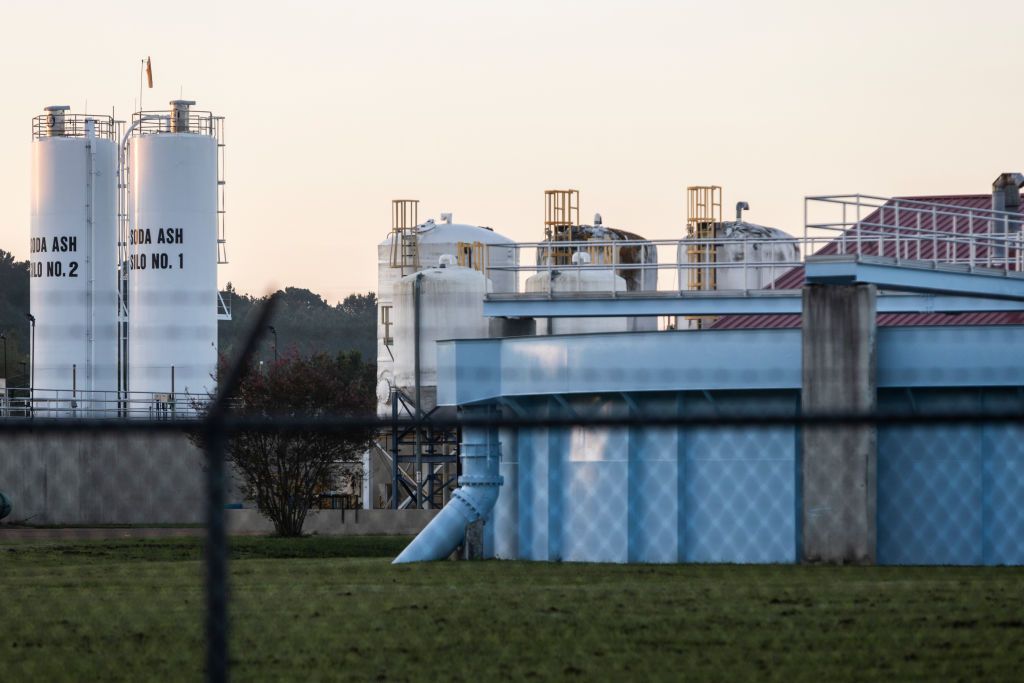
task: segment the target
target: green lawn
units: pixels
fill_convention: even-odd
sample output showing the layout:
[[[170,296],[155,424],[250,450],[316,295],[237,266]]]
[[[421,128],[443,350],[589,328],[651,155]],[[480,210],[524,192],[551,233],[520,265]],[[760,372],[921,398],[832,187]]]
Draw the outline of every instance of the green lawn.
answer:
[[[446,562],[394,568],[388,563],[406,539],[275,539],[235,538],[232,571],[232,656],[235,680],[462,680],[527,679],[742,680],[772,678],[788,680],[1021,680],[1024,669],[1024,570],[1005,568],[852,568],[753,566],[627,566],[491,562]],[[167,541],[123,541],[16,543],[0,546],[0,680],[196,680],[203,670],[201,543],[193,538]]]

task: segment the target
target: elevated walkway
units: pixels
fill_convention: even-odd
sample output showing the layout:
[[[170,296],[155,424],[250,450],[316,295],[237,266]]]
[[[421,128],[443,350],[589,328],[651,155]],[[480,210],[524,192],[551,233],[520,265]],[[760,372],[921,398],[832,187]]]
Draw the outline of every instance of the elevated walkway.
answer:
[[[543,318],[566,317],[674,316],[798,314],[802,312],[801,289],[786,290],[753,290],[744,292],[694,291],[619,292],[614,295],[592,292],[543,294],[491,294],[484,299],[484,315],[490,317],[524,317]],[[1007,297],[985,298],[975,294],[963,295],[912,293],[884,293],[878,296],[878,313],[910,313],[1019,312],[1024,311],[1024,296],[1020,300]],[[824,277],[847,277],[846,270],[832,269]],[[1019,282],[1024,295],[1024,278],[1015,277]],[[868,277],[862,273],[855,273],[853,277]],[[845,279],[845,283],[860,281]],[[880,289],[887,286],[877,282]]]

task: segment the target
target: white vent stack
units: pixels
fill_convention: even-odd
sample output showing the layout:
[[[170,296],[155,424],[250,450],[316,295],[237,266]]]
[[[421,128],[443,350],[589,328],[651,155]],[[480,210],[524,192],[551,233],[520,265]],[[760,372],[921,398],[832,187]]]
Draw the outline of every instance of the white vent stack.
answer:
[[[217,358],[218,168],[218,120],[209,113],[192,111],[193,101],[172,100],[169,115],[136,114],[129,141],[127,270],[128,276],[128,382],[131,392],[188,393],[202,398],[213,390]]]
[[[116,125],[110,116],[71,115],[67,106],[51,106],[33,120],[31,205],[30,210],[30,310],[35,322],[31,385],[39,406],[53,405],[54,413],[42,412],[36,414],[55,416],[72,407],[79,391],[117,391],[117,160]],[[60,398],[62,409],[45,401]]]

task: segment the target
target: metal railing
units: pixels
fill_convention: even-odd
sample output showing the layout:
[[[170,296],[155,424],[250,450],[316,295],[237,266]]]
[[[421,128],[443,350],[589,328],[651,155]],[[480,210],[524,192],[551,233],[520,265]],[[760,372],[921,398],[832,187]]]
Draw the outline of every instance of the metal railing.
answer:
[[[0,419],[25,418],[125,419],[168,420],[194,420],[203,416],[211,398],[206,395],[183,393],[125,392],[113,391],[87,391],[68,389],[52,389],[20,387],[8,387],[5,392],[0,392]]]
[[[142,135],[171,132],[171,114],[166,110],[136,111],[132,116],[133,135]],[[187,116],[188,126],[186,133],[205,135],[221,139],[223,138],[222,131],[224,117],[214,115],[211,111],[195,110],[190,110]]]
[[[66,113],[57,115],[61,117],[60,132],[55,134],[51,129],[55,114],[44,114],[36,116],[32,119],[32,139],[43,139],[53,137],[63,137],[84,138],[90,133],[96,137],[116,141],[119,135],[119,129],[123,122],[114,120],[113,116],[107,115],[74,114]],[[87,122],[91,122],[92,127],[87,126]]]
[[[1021,228],[1024,218],[1022,214],[960,205],[953,202],[931,202],[922,200],[854,194],[805,197],[804,239],[823,234],[832,237],[833,243],[816,255],[857,254],[888,257],[901,261],[914,261],[931,264],[959,264],[974,268],[989,268],[1007,271],[1020,271],[1024,262],[1021,252]]]
[[[491,296],[531,295],[553,297],[579,295],[579,290],[551,288],[557,274],[590,271],[608,271],[644,286],[614,287],[610,277],[606,291],[593,291],[594,296],[628,296],[631,291],[687,292],[692,282],[716,282],[714,290],[739,292],[760,289],[799,289],[804,278],[783,277],[804,265],[807,256],[858,255],[889,258],[901,263],[931,266],[958,266],[969,270],[990,269],[997,272],[1024,272],[1024,239],[1021,232],[1024,215],[945,203],[867,195],[808,196],[805,201],[805,224],[803,235],[783,238],[757,234],[724,237],[663,240],[546,241],[489,246],[497,251],[489,259],[486,273],[492,282]],[[560,263],[576,251],[591,255],[591,263]],[[712,262],[692,262],[688,256],[695,250],[715,255]],[[548,274],[546,285],[531,284],[528,293],[527,279],[542,272]],[[693,270],[714,271],[716,277],[691,278]],[[636,254],[644,254],[648,262],[636,263]],[[817,217],[828,210],[836,213],[818,221]],[[513,248],[512,259],[498,251]],[[630,261],[621,257],[629,249]]]

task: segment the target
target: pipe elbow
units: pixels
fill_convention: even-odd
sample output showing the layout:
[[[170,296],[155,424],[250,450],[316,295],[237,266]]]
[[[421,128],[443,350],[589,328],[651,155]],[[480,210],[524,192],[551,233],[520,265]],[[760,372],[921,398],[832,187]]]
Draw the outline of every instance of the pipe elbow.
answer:
[[[467,525],[484,518],[490,513],[496,503],[503,480],[502,476],[467,475],[460,478],[460,487],[453,492],[451,500],[440,512],[413,540],[391,564],[399,564],[446,559],[463,542]]]

